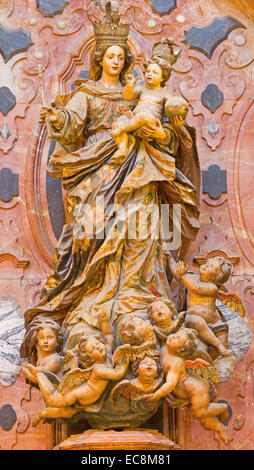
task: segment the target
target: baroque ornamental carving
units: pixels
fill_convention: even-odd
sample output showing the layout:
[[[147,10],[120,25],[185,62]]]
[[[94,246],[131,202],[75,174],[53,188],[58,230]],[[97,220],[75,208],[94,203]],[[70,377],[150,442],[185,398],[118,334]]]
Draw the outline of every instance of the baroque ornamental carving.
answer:
[[[40,113],[41,127],[38,157],[47,137],[55,141],[48,150],[47,170],[51,177],[61,179],[65,194],[65,209],[67,217],[54,252],[53,265],[38,299],[25,313],[25,335],[20,351],[23,362],[23,373],[28,383],[39,390],[45,403],[33,419],[33,427],[56,420],[86,423],[94,430],[133,429],[142,426],[163,407],[168,410],[188,408],[194,418],[205,428],[216,433],[217,439],[227,446],[231,438],[226,427],[232,418],[232,407],[217,388],[231,378],[237,365],[249,350],[251,338],[244,302],[235,292],[228,292],[225,285],[232,284],[233,267],[239,260],[238,255],[230,255],[223,247],[198,254],[193,258],[200,270],[194,272],[183,262],[200,229],[199,195],[200,189],[200,169],[194,128],[188,124],[188,113],[197,114],[196,92],[203,93],[204,117],[215,120],[227,97],[235,76],[226,77],[225,68],[223,85],[198,83],[197,76],[202,67],[196,52],[187,59],[187,46],[182,42],[184,18],[180,18],[174,2],[170,6],[180,26],[173,36],[171,24],[164,25],[164,9],[154,26],[161,34],[148,55],[142,53],[142,36],[140,47],[135,43],[130,26],[131,12],[125,4],[120,18],[117,2],[107,2],[103,19],[98,6],[94,4],[85,11],[93,26],[86,41],[70,56],[69,67],[58,71],[58,91],[65,92],[66,82],[74,87],[65,94],[58,94],[49,106],[47,63],[27,65],[27,73],[34,77],[39,72],[42,105]],[[69,2],[55,2],[60,9],[50,13],[46,4],[37,1],[39,11],[53,23],[59,11],[67,16]],[[208,178],[212,171],[210,166],[202,189],[214,200],[227,190],[224,172],[218,192],[209,187]],[[234,105],[246,88],[243,80],[235,86],[234,98],[222,108],[232,115]],[[221,127],[204,136],[214,150],[223,137]],[[176,70],[186,75],[179,81],[179,95],[170,93],[170,80]],[[28,296],[38,295],[40,280],[30,283],[22,282]],[[131,27],[143,34],[138,1]],[[71,438],[57,448],[79,448],[79,441]],[[223,52],[214,48],[207,55],[209,60],[214,56],[221,64]],[[164,436],[160,443],[173,449],[176,444]],[[239,26],[231,21],[225,39],[232,29]],[[241,419],[234,416],[236,429],[241,425]],[[79,76],[73,85],[73,70]],[[222,176],[218,165],[213,172]],[[88,435],[84,433],[84,446]]]

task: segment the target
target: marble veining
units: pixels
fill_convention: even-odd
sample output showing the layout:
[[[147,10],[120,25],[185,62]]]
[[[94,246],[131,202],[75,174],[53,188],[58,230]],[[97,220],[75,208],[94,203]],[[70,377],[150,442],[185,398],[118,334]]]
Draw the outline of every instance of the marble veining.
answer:
[[[9,296],[0,297],[0,384],[4,386],[9,386],[13,384],[20,372],[20,359],[19,350],[24,334],[24,320],[23,313],[15,299]]]

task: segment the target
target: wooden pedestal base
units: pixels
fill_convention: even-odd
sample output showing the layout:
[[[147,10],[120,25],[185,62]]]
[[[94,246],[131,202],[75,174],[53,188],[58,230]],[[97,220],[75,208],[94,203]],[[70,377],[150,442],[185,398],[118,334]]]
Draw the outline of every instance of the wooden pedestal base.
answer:
[[[89,430],[81,434],[72,436],[56,446],[53,450],[160,450],[179,449],[179,447],[172,441],[155,430],[137,429],[133,430],[116,431],[112,430],[107,431],[97,430]]]

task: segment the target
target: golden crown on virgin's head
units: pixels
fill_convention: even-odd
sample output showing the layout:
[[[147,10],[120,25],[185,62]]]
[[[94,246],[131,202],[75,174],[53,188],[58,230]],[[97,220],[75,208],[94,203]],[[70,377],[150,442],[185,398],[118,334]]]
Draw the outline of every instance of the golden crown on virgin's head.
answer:
[[[97,44],[100,44],[104,42],[113,41],[119,45],[127,42],[129,31],[130,24],[120,23],[120,16],[118,10],[112,10],[111,2],[106,2],[105,9],[105,15],[104,22],[94,22],[93,24],[94,32]]]

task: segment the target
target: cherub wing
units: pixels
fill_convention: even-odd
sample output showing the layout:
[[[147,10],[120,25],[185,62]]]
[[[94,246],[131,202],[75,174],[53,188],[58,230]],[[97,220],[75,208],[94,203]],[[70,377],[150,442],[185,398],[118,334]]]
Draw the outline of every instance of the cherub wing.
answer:
[[[132,346],[132,361],[134,361],[138,359],[141,360],[147,355],[154,358],[155,360],[159,358],[161,356],[160,355],[156,347],[155,343],[151,342],[145,342],[138,346]]]
[[[245,308],[240,298],[234,293],[228,292],[230,293],[226,293],[222,291],[218,291],[218,300],[219,300],[228,308],[237,313],[242,317],[246,316],[246,313]]]
[[[213,361],[209,353],[197,345],[195,349],[193,351],[186,353],[186,352],[180,356],[183,358],[181,359],[194,361],[196,359],[201,359],[213,366]]]
[[[112,405],[114,405],[114,403],[117,399],[120,393],[124,398],[129,399],[130,399],[130,381],[125,379],[118,383],[112,390],[109,398]]]
[[[58,392],[63,393],[65,393],[78,386],[82,384],[83,382],[88,380],[91,374],[92,370],[92,368],[87,369],[83,370],[79,368],[75,368],[66,373],[63,377],[58,387]]]
[[[112,362],[113,366],[117,363],[126,363],[128,360],[128,356],[131,357],[132,357],[132,349],[131,345],[127,344],[125,344],[118,347],[117,348],[114,353],[112,358]]]
[[[74,369],[78,368],[80,362],[76,353],[75,350],[70,350],[65,353],[64,360],[64,371],[69,371],[70,369]]]
[[[190,359],[192,360],[199,359],[199,358],[207,362],[212,366],[214,365],[213,361],[209,353],[206,351],[197,347],[197,348],[192,354],[190,357],[186,357],[187,360]]]
[[[199,358],[197,358],[193,360],[185,360],[185,365],[187,372],[193,375],[201,377],[207,380],[211,380],[212,382],[217,383],[219,382],[219,376],[213,365],[203,359]]]
[[[135,399],[143,396],[146,392],[145,392],[134,384],[134,383],[128,380],[124,380],[120,382],[112,389],[112,390],[110,394],[110,400],[112,405],[114,405],[114,403],[117,399],[119,395],[120,395],[127,399],[131,401],[135,400]]]

